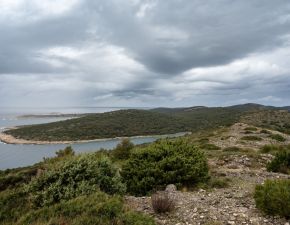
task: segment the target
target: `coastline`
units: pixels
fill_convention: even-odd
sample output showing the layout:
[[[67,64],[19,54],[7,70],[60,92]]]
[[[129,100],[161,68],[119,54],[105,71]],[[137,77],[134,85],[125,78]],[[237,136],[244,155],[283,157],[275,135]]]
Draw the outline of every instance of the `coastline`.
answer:
[[[82,143],[97,142],[101,141],[120,140],[126,138],[150,138],[150,137],[154,138],[159,137],[161,138],[173,136],[177,137],[179,136],[183,136],[187,134],[191,134],[191,132],[181,132],[173,134],[153,135],[142,135],[127,137],[121,137],[107,138],[103,138],[88,140],[65,141],[42,141],[28,140],[15,138],[14,136],[6,134],[2,132],[0,132],[0,142],[7,144],[25,144],[38,145],[57,144],[73,144]],[[16,129],[14,128],[6,128],[5,130]]]

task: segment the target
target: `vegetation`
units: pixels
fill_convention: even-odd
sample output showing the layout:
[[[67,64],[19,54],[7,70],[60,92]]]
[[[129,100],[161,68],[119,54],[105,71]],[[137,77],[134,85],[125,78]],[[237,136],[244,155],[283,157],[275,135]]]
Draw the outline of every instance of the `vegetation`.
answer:
[[[201,136],[194,135],[184,138],[160,140],[155,143],[135,147],[128,139],[123,139],[113,151],[102,150],[97,153],[76,155],[71,147],[56,151],[56,157],[47,159],[31,167],[0,171],[0,223],[6,225],[24,225],[29,224],[42,225],[46,224],[77,225],[83,224],[122,225],[151,225],[155,224],[151,218],[142,214],[133,212],[123,203],[123,194],[143,195],[153,193],[151,200],[153,208],[157,213],[170,212],[174,207],[175,202],[164,192],[155,192],[170,184],[174,184],[179,188],[224,188],[229,186],[231,182],[226,173],[216,173],[213,169],[210,176],[205,154],[216,158],[223,157],[228,160],[227,156],[257,154],[252,157],[262,156],[246,148],[241,148],[234,146],[222,149],[209,141],[211,136],[217,136],[216,130],[206,130],[229,125],[242,119],[252,124],[244,131],[265,134],[260,136],[267,137],[273,134],[266,129],[283,129],[288,132],[288,113],[273,111],[275,115],[273,122],[268,121],[267,112],[271,110],[252,105],[221,108],[208,108],[204,107],[175,109],[157,109],[149,111],[139,110],[123,110],[108,113],[85,115],[80,118],[48,124],[22,127],[8,132],[18,137],[35,140],[61,141],[66,140],[82,140],[109,137],[160,134],[173,133],[183,131],[199,131],[203,129]],[[289,217],[290,188],[289,180],[278,180],[276,181],[267,181],[262,185],[257,185],[255,193],[255,199],[257,207],[266,213]],[[261,148],[260,153],[268,153],[275,154],[275,158],[266,166],[269,171],[289,173],[290,157],[290,146],[280,145],[267,145]],[[262,140],[259,136],[245,136],[243,140],[257,141]],[[259,132],[254,126],[260,123],[265,129]],[[227,130],[222,127],[218,130]]]
[[[267,214],[272,215],[278,215],[290,218],[290,181],[289,179],[287,180],[266,180],[264,184],[262,185],[257,185],[255,190],[254,199],[255,197],[256,207],[258,208]]]
[[[236,146],[230,146],[232,147],[227,147],[222,150],[225,152],[238,152],[242,150],[242,149]]]
[[[212,178],[208,181],[207,186],[209,188],[224,188],[229,187],[229,183],[232,181],[228,178],[224,177],[210,177]]]
[[[156,112],[145,110],[120,110],[118,111],[89,115],[78,118],[46,124],[25,126],[15,129],[6,131],[6,133],[14,136],[17,138],[39,141],[66,141],[89,140],[104,138],[125,137],[143,135],[152,135],[167,134],[188,131],[190,129],[181,118],[176,117]]]
[[[247,127],[243,130],[248,131],[257,131],[257,128],[255,127]]]
[[[143,195],[157,188],[166,186],[167,184],[186,185],[193,185],[205,181],[209,178],[207,161],[203,152],[196,147],[182,140],[172,141],[174,140],[162,140],[149,146],[132,153],[129,159],[125,164],[121,172],[123,178],[127,185],[128,192],[137,195]]]
[[[22,217],[17,224],[22,225],[38,224],[42,225],[47,224],[52,224],[91,225],[109,225],[113,224],[128,225],[133,225],[137,224],[144,225],[155,225],[154,221],[150,218],[139,213],[131,212],[127,210],[124,206],[122,201],[120,197],[112,197],[100,192],[99,192],[86,196],[81,196],[74,199],[56,204],[48,207],[44,207],[40,209],[31,211]]]
[[[1,188],[0,193],[0,223],[7,225],[27,225],[33,224],[37,225],[60,224],[71,224],[76,225],[89,224],[112,225],[110,224],[127,225],[155,225],[154,221],[150,217],[137,213],[133,212],[127,208],[123,202],[122,194],[125,192],[125,186],[121,181],[119,170],[104,153],[106,152],[99,153],[83,154],[75,156],[72,149],[69,147],[63,150],[60,150],[55,158],[46,159],[42,162],[30,167],[0,171]]]
[[[290,113],[286,110],[284,110],[268,109],[264,107],[263,109],[258,109],[256,108],[250,111],[248,111],[242,115],[241,120],[242,122],[253,125],[253,126],[262,127],[266,129],[276,130],[281,132],[284,133],[290,134]]]
[[[261,137],[255,136],[245,136],[241,138],[241,140],[252,141],[260,141],[263,139]]]
[[[119,143],[113,151],[113,156],[116,158],[121,160],[128,159],[131,153],[131,151],[134,147],[134,144],[127,138],[125,138]]]
[[[273,154],[284,151],[290,151],[290,147],[289,143],[288,145],[278,145],[273,144],[269,145],[265,145],[260,149],[260,153],[269,153]]]
[[[281,142],[285,142],[286,140],[282,135],[278,134],[274,134],[270,135],[270,139],[271,138],[274,140]]]
[[[45,172],[44,174],[30,182],[27,188],[28,193],[30,193],[31,200],[35,206],[40,207],[54,204],[63,200],[69,200],[81,195],[85,195],[93,193],[100,190],[110,194],[118,193],[121,194],[125,192],[125,187],[117,173],[117,169],[113,166],[110,160],[106,157],[96,157],[92,154],[87,154],[69,160],[61,164],[59,168],[53,169]]]
[[[271,132],[265,129],[263,129],[259,132],[262,134],[273,134]]]
[[[173,198],[171,197],[170,196],[167,192],[163,191],[164,192],[159,192],[152,195],[151,197],[151,201],[154,212],[159,213],[171,212],[175,207],[175,203]]]
[[[276,153],[275,157],[271,162],[267,164],[267,169],[268,171],[277,172],[288,174],[290,174],[290,149],[288,145],[288,148],[285,148],[280,151]]]
[[[8,170],[0,174],[0,191],[2,191],[11,188],[16,188],[22,185],[22,184],[30,182],[31,178],[37,174],[37,167],[35,166],[30,166],[32,167],[23,168],[20,170],[15,169],[12,173]]]
[[[75,153],[72,148],[73,147],[70,146],[66,147],[66,148],[62,150],[62,149],[56,152],[57,157],[62,157],[71,156],[75,155]]]

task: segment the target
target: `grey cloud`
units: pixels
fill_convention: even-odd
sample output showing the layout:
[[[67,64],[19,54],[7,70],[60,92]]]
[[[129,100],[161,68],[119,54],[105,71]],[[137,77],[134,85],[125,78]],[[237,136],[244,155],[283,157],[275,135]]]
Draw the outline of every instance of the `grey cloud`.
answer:
[[[232,102],[236,99],[272,99],[276,97],[287,101],[290,88],[288,59],[290,54],[274,52],[281,47],[289,51],[289,38],[285,37],[290,34],[290,2],[286,0],[269,1],[255,0],[240,1],[222,0],[218,1],[184,0],[145,0],[135,4],[131,1],[122,1],[114,0],[100,1],[81,0],[78,5],[64,14],[45,17],[26,22],[17,22],[0,20],[0,83],[0,102],[15,101],[22,96],[27,102],[42,102],[42,98],[60,105],[64,101],[76,104],[96,104],[96,96],[101,96],[97,104],[106,102],[129,104],[142,103],[156,106],[166,104],[174,106],[191,105],[211,105]],[[277,64],[281,72],[270,71],[264,76],[265,70],[252,72],[245,64],[237,73],[230,63],[242,59],[251,57],[253,55],[269,64]],[[71,59],[64,56],[46,55],[42,52],[55,47],[68,47],[89,52],[78,58]],[[199,77],[185,80],[183,75],[193,68],[202,68],[206,71]],[[102,53],[98,46],[119,48],[115,51]],[[150,5],[141,16],[137,16],[143,4]],[[41,88],[31,90],[30,82],[41,84]],[[215,73],[219,66],[228,68],[223,73]],[[222,79],[231,74],[238,79]],[[58,62],[60,66],[54,66],[49,60]],[[266,58],[262,55],[268,53],[271,57]],[[110,59],[103,60],[106,56]],[[57,95],[61,96],[58,100]]]
[[[89,20],[82,13],[73,12],[75,13],[51,18],[47,18],[39,21],[34,21],[27,24],[4,24],[0,22],[0,47],[0,74],[15,73],[39,73],[56,72],[55,69],[46,63],[37,60],[40,56],[38,51],[47,48],[56,46],[77,45],[89,38],[87,32]]]
[[[104,34],[109,33],[106,37],[115,44],[126,47],[131,53],[133,57],[155,72],[175,75],[194,67],[212,66],[227,63],[231,61],[257,51],[261,51],[274,48],[283,43],[280,37],[290,32],[290,20],[283,21],[281,18],[288,15],[290,11],[290,2],[283,0],[275,1],[241,1],[233,3],[231,0],[215,1],[174,1],[170,0],[168,1],[152,1],[156,4],[141,21],[135,16],[136,11],[116,6],[116,1],[108,1],[104,4],[98,2],[102,7],[103,10],[98,12],[99,18],[104,25]],[[157,33],[159,29],[175,29],[189,36],[181,41],[176,40],[173,46],[171,41],[163,41],[158,38],[158,34],[152,32],[152,27],[156,27]],[[164,37],[173,40],[169,34]]]

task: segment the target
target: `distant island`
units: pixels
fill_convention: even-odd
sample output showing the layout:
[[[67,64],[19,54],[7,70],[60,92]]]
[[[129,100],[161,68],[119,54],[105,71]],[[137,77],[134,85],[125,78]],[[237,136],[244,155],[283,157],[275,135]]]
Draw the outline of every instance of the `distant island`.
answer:
[[[237,122],[241,121],[246,123],[278,130],[286,133],[290,133],[290,116],[288,112],[289,107],[278,107],[266,106],[255,104],[246,104],[227,107],[202,107],[202,106],[183,108],[159,108],[147,110],[132,109],[101,113],[89,114],[68,114],[78,118],[44,124],[22,126],[11,129],[5,130],[0,138],[5,141],[5,138],[10,138],[10,143],[27,143],[40,142],[47,143],[51,142],[58,143],[65,143],[110,138],[139,136],[172,134],[182,132],[195,132],[201,130],[220,127],[221,126],[229,126]],[[63,114],[59,116],[69,116]]]

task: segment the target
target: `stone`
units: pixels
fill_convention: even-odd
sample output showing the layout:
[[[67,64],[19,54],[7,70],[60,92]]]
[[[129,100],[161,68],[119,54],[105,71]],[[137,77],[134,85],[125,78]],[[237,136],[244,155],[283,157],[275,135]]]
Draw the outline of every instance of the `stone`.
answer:
[[[173,184],[169,184],[168,186],[167,184],[165,191],[168,192],[176,192],[177,190],[176,186]]]

